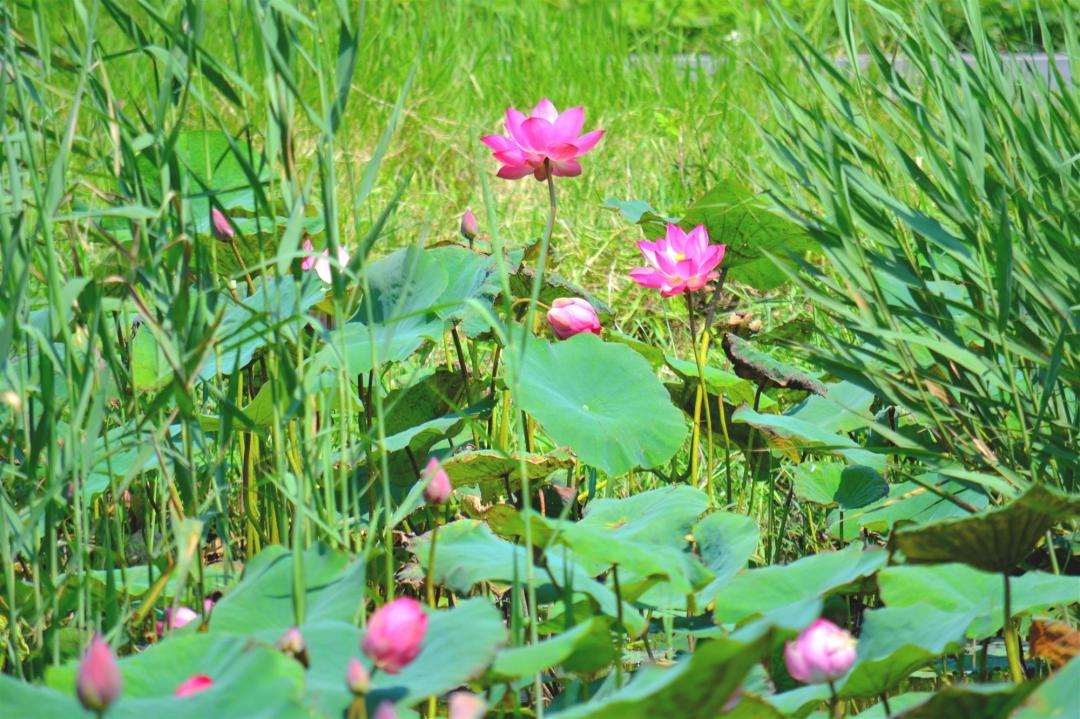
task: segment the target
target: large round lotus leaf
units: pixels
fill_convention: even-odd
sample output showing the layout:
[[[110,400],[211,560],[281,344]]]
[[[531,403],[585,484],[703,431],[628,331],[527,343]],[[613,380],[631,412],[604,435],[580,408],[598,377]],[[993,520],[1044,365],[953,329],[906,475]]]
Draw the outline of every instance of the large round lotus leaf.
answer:
[[[598,692],[595,698],[572,708],[550,715],[554,719],[655,719],[659,717],[679,717],[683,719],[713,719],[721,714],[721,710],[747,674],[767,653],[772,640],[770,635],[765,634],[745,643],[729,639],[716,639],[700,644],[692,655],[669,667],[647,666],[637,671],[626,686],[609,692]]]
[[[294,563],[292,554],[278,544],[263,550],[247,564],[242,581],[225,595],[214,607],[209,626],[209,632],[248,633],[264,630],[283,630],[297,623],[293,600]],[[305,621],[338,619],[351,622],[363,599],[364,585],[364,563],[321,545],[312,545],[303,554],[301,564],[304,598],[303,617]]]
[[[520,381],[513,394],[517,404],[540,422],[556,444],[571,448],[583,462],[613,475],[619,475],[636,468],[654,467],[668,461],[683,444],[687,431],[682,415],[671,403],[668,394],[645,359],[625,345],[606,343],[586,332],[556,344],[532,338],[529,342],[520,369]]]
[[[1018,685],[1001,683],[997,684],[966,684],[949,686],[930,696],[927,700],[908,709],[893,715],[896,719],[940,719],[944,717],[962,717],[966,719],[1002,719],[1011,715],[1012,711],[1027,698],[1038,685],[1034,682],[1027,682]],[[1063,718],[1071,715],[1064,714]],[[1042,719],[1044,715],[1038,715]]]
[[[885,467],[885,456],[862,448],[847,436],[822,429],[819,425],[805,421],[791,415],[780,415],[757,413],[747,406],[742,406],[732,414],[731,420],[736,423],[746,423],[772,436],[790,441],[794,447],[803,450],[824,452],[840,456],[850,463],[867,466],[882,472]]]
[[[758,524],[753,518],[730,512],[714,512],[704,517],[692,530],[702,562],[715,576],[712,582],[700,592],[699,601],[707,603],[723,585],[740,571],[746,568],[748,562],[758,544],[760,532]]]
[[[854,536],[860,528],[882,533],[889,532],[896,523],[905,520],[923,523],[954,517],[963,517],[969,514],[963,507],[942,495],[952,495],[965,504],[981,509],[987,505],[989,499],[981,489],[955,481],[929,472],[918,477],[924,483],[904,482],[889,485],[889,494],[866,507],[845,513],[846,536]],[[832,536],[839,537],[839,513],[833,512],[829,519],[830,524],[829,531]],[[925,483],[937,489],[938,493],[926,488]]]
[[[842,551],[821,553],[803,558],[787,565],[775,565],[746,571],[736,576],[721,589],[714,599],[716,606],[715,616],[718,623],[736,623],[752,616],[799,605],[810,600],[817,600],[832,590],[874,573],[886,563],[887,553],[879,549],[863,550],[860,545],[852,545]]]
[[[1076,716],[1077,708],[1080,704],[1080,662],[1074,658],[1038,686],[1026,699],[1021,706],[1011,715],[1011,719],[1068,719]]]
[[[889,486],[885,479],[874,469],[859,465],[848,466],[839,461],[826,461],[820,462],[808,461],[797,466],[794,475],[796,495],[805,500],[829,506],[838,505],[844,509],[857,509],[868,505],[889,494]]]
[[[506,493],[507,488],[517,493],[521,488],[520,460],[495,450],[476,450],[457,453],[442,463],[454,487],[478,485],[484,498]],[[564,454],[536,454],[525,457],[526,470],[533,490],[554,472],[572,466],[574,462],[573,458]]]
[[[449,280],[446,287],[435,303],[438,316],[460,323],[465,334],[471,337],[486,331],[489,327],[486,318],[472,303],[477,302],[490,309],[493,299],[502,290],[497,271],[497,263],[494,256],[482,254],[464,247],[450,245],[425,250],[426,254],[434,258],[446,270]]]
[[[986,571],[1007,572],[1028,556],[1048,529],[1059,521],[1068,520],[1080,515],[1080,496],[1070,495],[1036,483],[1023,494],[1002,507],[959,518],[898,530],[893,535],[896,546],[910,562],[935,563],[960,561]]]
[[[972,639],[982,639],[996,634],[1003,624],[1003,602],[1004,588],[1002,574],[983,572],[962,564],[949,563],[933,565],[901,565],[884,568],[878,575],[878,585],[883,602],[890,607],[908,606],[924,602],[936,608],[956,614],[974,613],[975,617],[968,627],[967,636]],[[1080,577],[1033,571],[1010,579],[1011,597],[1011,611],[1014,616],[1036,613],[1055,605],[1076,603],[1080,597]]]
[[[600,617],[594,617],[546,640],[534,644],[505,649],[499,652],[491,669],[492,675],[502,680],[526,677],[558,665],[563,665],[572,671],[587,672],[597,671],[611,663],[613,650],[608,622]]]
[[[945,612],[923,602],[904,607],[889,607],[865,612],[858,640],[856,662],[838,690],[842,696],[865,697],[878,696],[894,688],[907,678],[911,672],[927,664],[940,655],[964,643],[966,629],[974,617],[974,612]]]
[[[107,712],[109,719],[143,718],[168,719],[200,716],[289,717],[302,716],[304,669],[296,662],[271,647],[242,637],[193,634],[168,639],[142,653],[123,658],[119,662],[124,684],[122,696]],[[74,689],[77,664],[71,664],[50,669],[47,676],[51,689],[35,688],[3,677],[0,681],[0,706],[7,717],[85,717],[75,698]],[[204,692],[180,700],[173,697],[176,688],[193,674],[205,674],[215,681],[213,686]]]

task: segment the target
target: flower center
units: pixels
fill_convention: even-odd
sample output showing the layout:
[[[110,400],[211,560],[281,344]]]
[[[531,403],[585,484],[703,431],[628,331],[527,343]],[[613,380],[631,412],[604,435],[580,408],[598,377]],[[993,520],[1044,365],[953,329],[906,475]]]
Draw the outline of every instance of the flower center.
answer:
[[[675,261],[685,261],[686,257],[684,253],[676,253],[674,256]]]

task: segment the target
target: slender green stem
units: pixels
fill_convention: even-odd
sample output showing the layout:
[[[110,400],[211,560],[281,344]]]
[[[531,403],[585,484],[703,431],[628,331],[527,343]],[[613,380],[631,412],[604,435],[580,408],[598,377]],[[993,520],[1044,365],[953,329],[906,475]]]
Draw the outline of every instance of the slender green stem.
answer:
[[[1006,571],[1003,575],[1004,581],[1004,621],[1003,632],[1011,680],[1016,683],[1022,683],[1025,679],[1018,633],[1012,618],[1011,584],[1009,575]]]
[[[621,688],[623,681],[624,643],[623,606],[617,564],[612,564],[612,572],[616,601],[618,626],[616,627],[617,645],[616,668],[616,688]]]

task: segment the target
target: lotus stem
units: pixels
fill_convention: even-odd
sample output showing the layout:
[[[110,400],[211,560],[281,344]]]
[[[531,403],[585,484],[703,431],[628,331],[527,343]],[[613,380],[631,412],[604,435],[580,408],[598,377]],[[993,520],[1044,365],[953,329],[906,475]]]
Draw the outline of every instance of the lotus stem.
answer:
[[[1003,634],[1011,679],[1015,683],[1022,683],[1025,679],[1025,674],[1022,663],[1021,650],[1017,630],[1012,620],[1011,605],[1011,586],[1009,574],[1004,571],[1004,617]]]

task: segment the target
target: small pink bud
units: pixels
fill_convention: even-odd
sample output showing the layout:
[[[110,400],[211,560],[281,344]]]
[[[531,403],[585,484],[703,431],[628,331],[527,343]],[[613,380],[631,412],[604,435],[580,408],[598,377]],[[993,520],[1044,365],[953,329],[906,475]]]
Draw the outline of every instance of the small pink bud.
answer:
[[[209,676],[201,674],[197,674],[190,677],[179,685],[174,693],[174,697],[185,697],[200,693],[210,688],[215,683]]]
[[[839,627],[826,619],[822,618],[815,621],[801,632],[795,641],[789,641],[785,644],[784,657],[789,674],[798,681],[809,684],[816,684],[834,681],[844,675],[851,668],[856,656],[856,641],[848,631]]]
[[[306,669],[309,665],[306,649],[306,644],[302,635],[298,628],[293,627],[285,631],[275,646],[285,654],[299,661]]]
[[[467,691],[457,691],[450,695],[448,701],[448,719],[482,719],[487,711],[487,705],[482,697]]]
[[[115,657],[108,643],[99,635],[94,635],[80,662],[77,675],[76,686],[78,698],[84,708],[101,714],[120,694],[122,687],[122,677]]]
[[[350,658],[346,672],[346,684],[350,692],[357,696],[365,695],[370,687],[371,677],[370,673],[364,665],[356,658]]]
[[[213,233],[218,240],[224,241],[228,241],[235,236],[235,231],[225,214],[216,208],[211,208],[212,227]]]
[[[477,237],[479,230],[477,219],[470,209],[466,209],[461,222],[460,230],[463,237],[471,243]]]
[[[393,703],[387,700],[383,700],[378,706],[374,714],[373,719],[397,719],[398,715]]]
[[[558,298],[552,303],[552,307],[547,314],[548,321],[554,334],[558,339],[563,340],[583,332],[590,332],[599,336],[602,329],[597,315],[593,307],[587,300],[580,298]]]
[[[182,606],[177,608],[175,612],[170,608],[165,610],[165,614],[167,626],[174,629],[182,627],[191,622],[198,619],[199,615],[193,610],[187,607]]]
[[[429,505],[441,505],[446,503],[453,492],[453,488],[447,473],[436,457],[432,457],[422,473],[421,481],[427,481],[422,494]]]
[[[415,659],[420,652],[421,644],[427,629],[428,618],[417,601],[411,598],[403,597],[386,604],[373,613],[369,620],[367,630],[361,646],[364,653],[372,660],[376,667],[390,674],[395,674]]]
[[[203,602],[203,614],[208,618],[215,604],[214,600],[210,598],[205,598]]]

